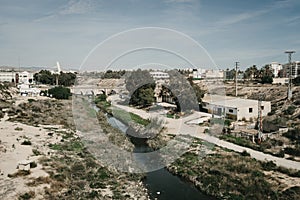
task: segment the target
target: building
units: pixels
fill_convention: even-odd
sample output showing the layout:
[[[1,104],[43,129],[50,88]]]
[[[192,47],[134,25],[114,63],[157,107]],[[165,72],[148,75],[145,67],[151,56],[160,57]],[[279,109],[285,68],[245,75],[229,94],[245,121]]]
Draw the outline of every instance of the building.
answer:
[[[193,74],[192,75],[193,79],[200,79],[205,78],[205,76],[206,70],[204,69],[193,69]]]
[[[221,70],[207,70],[205,74],[205,77],[208,79],[224,79],[224,72]]]
[[[162,95],[162,89],[163,85],[168,83],[170,77],[168,73],[159,71],[152,71],[154,72],[150,72],[150,74],[153,78],[155,80],[156,86],[154,90],[154,97],[156,98],[156,102],[169,102],[170,95],[166,94],[167,95]]]
[[[296,62],[292,62],[291,69],[291,77],[292,79],[297,77],[300,76],[300,61],[294,61]],[[284,64],[282,69],[279,74],[280,74],[280,77],[284,78],[284,77],[288,78],[289,77],[290,69],[290,64],[288,63],[286,64]]]
[[[32,84],[33,82],[33,78],[34,80],[33,76],[34,74],[30,72],[26,71],[22,71],[24,72],[19,72],[18,75],[18,79],[19,79],[18,83],[23,84]]]
[[[289,79],[287,78],[273,78],[273,80],[272,84],[285,85],[289,83]]]
[[[4,82],[15,83],[17,79],[17,72],[16,72],[12,70],[3,70],[1,71],[0,72],[0,82]]]
[[[208,113],[219,116],[224,116],[229,119],[238,120],[246,120],[248,121],[257,119],[258,115],[258,106],[259,104],[257,100],[245,99],[234,97],[225,96],[217,95],[205,95],[203,99],[202,100],[202,105],[203,109],[206,109]],[[271,110],[271,103],[268,101],[263,101],[262,100],[261,105],[262,116],[266,116]]]
[[[275,78],[279,77],[279,73],[281,69],[282,71],[283,66],[277,62],[272,62],[270,65],[271,68],[274,76]]]
[[[152,71],[154,72],[150,72],[150,74],[153,78],[155,80],[162,80],[169,79],[169,74],[164,72],[156,71]]]
[[[33,82],[33,73],[27,71],[19,72],[12,70],[3,70],[1,71],[0,72],[0,82],[6,82],[20,84],[32,84]]]

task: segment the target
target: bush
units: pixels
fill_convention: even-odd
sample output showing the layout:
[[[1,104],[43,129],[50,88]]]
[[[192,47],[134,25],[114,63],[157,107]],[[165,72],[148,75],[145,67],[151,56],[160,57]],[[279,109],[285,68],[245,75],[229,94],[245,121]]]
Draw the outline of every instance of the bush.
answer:
[[[249,154],[245,149],[242,153],[241,151],[241,155],[244,156],[250,156],[250,152]]]
[[[31,141],[27,140],[25,140],[20,144],[23,145],[31,145],[32,144]]]
[[[71,95],[70,89],[65,87],[59,86],[57,87],[55,87],[48,90],[48,94],[51,95],[52,95],[53,98],[60,99],[69,99],[69,98]]]
[[[272,161],[267,161],[269,162],[262,162],[261,165],[264,170],[269,171],[274,170],[276,168],[276,164]]]
[[[295,156],[300,156],[300,148],[295,148],[287,147],[284,149],[284,153]]]
[[[28,102],[31,103],[37,101],[34,99],[28,99]]]
[[[288,107],[287,110],[284,111],[284,114],[289,115],[293,115],[296,109],[296,107],[292,105]]]
[[[13,130],[20,131],[24,130],[22,129],[24,128],[17,127]]]
[[[100,102],[102,102],[106,101],[107,97],[105,94],[101,94],[97,96],[94,101],[96,105],[97,104]]]
[[[35,197],[35,192],[34,191],[30,191],[25,193],[24,194],[19,196],[19,199],[22,199],[27,200]]]

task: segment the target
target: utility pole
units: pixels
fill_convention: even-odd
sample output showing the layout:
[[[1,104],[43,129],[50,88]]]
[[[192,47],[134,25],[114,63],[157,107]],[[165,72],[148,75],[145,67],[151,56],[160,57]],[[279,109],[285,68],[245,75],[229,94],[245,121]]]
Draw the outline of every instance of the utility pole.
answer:
[[[237,90],[237,86],[238,88],[237,84],[238,70],[238,66],[239,62],[235,62],[235,95],[236,97],[238,95]]]
[[[292,99],[292,77],[291,79],[292,71],[292,58],[291,58],[293,53],[295,53],[295,51],[285,51],[286,54],[288,54],[288,58],[289,64],[288,62],[289,68],[289,80],[288,87],[288,91],[287,95],[289,101],[290,100]]]
[[[258,104],[258,142],[260,143],[262,140],[262,106],[261,108],[262,104],[262,95],[259,95]]]

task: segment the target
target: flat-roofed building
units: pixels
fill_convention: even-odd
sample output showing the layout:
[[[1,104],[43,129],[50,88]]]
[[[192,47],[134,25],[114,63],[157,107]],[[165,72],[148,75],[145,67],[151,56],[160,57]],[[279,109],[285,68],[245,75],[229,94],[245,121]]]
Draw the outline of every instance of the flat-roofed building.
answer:
[[[9,83],[14,82],[16,82],[17,76],[16,78],[17,72],[13,71],[0,71],[0,82],[11,82]]]
[[[209,95],[209,94],[204,96],[202,100],[202,107],[208,111],[206,112],[219,116],[224,116],[227,118],[235,120],[248,120],[246,121],[257,119],[258,115],[258,107],[259,103],[258,100],[244,99],[235,97],[216,95]],[[261,104],[262,116],[266,116],[271,110],[271,102],[267,101],[262,101]]]

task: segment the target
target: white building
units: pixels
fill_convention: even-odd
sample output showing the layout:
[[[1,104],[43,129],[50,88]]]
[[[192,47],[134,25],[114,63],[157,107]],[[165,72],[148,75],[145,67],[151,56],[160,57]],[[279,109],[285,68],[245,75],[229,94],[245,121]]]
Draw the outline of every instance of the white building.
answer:
[[[18,83],[23,84],[32,84],[33,82],[33,76],[34,74],[30,72],[26,71],[25,71],[18,73],[19,77],[19,79]]]
[[[193,69],[193,73],[192,76],[194,79],[198,79],[205,78],[205,76],[206,70],[204,69]]]
[[[16,76],[17,72],[13,71],[0,71],[0,82],[11,82],[9,83],[13,82],[16,82]]]
[[[150,74],[153,78],[154,80],[169,79],[169,74],[164,72],[156,71],[152,72],[150,72]]]
[[[270,65],[271,68],[275,78],[277,78],[279,75],[279,71],[282,70],[283,66],[282,68],[282,65],[277,62],[272,62]]]
[[[12,70],[7,70],[3,71],[0,71],[0,82],[7,82],[21,84],[32,84],[33,82],[33,76],[34,74],[30,72],[25,71],[21,72],[17,72]]]
[[[257,119],[258,115],[258,102],[257,100],[245,99],[234,97],[215,95],[205,95],[203,99],[202,100],[204,109],[207,109],[208,113],[210,113],[219,116],[224,116],[227,118],[235,120],[246,120],[248,121],[252,119],[253,120]],[[261,104],[262,116],[266,116],[271,110],[271,103],[268,101],[262,101]]]
[[[205,74],[205,77],[208,79],[224,79],[224,72],[221,70],[207,70]]]

